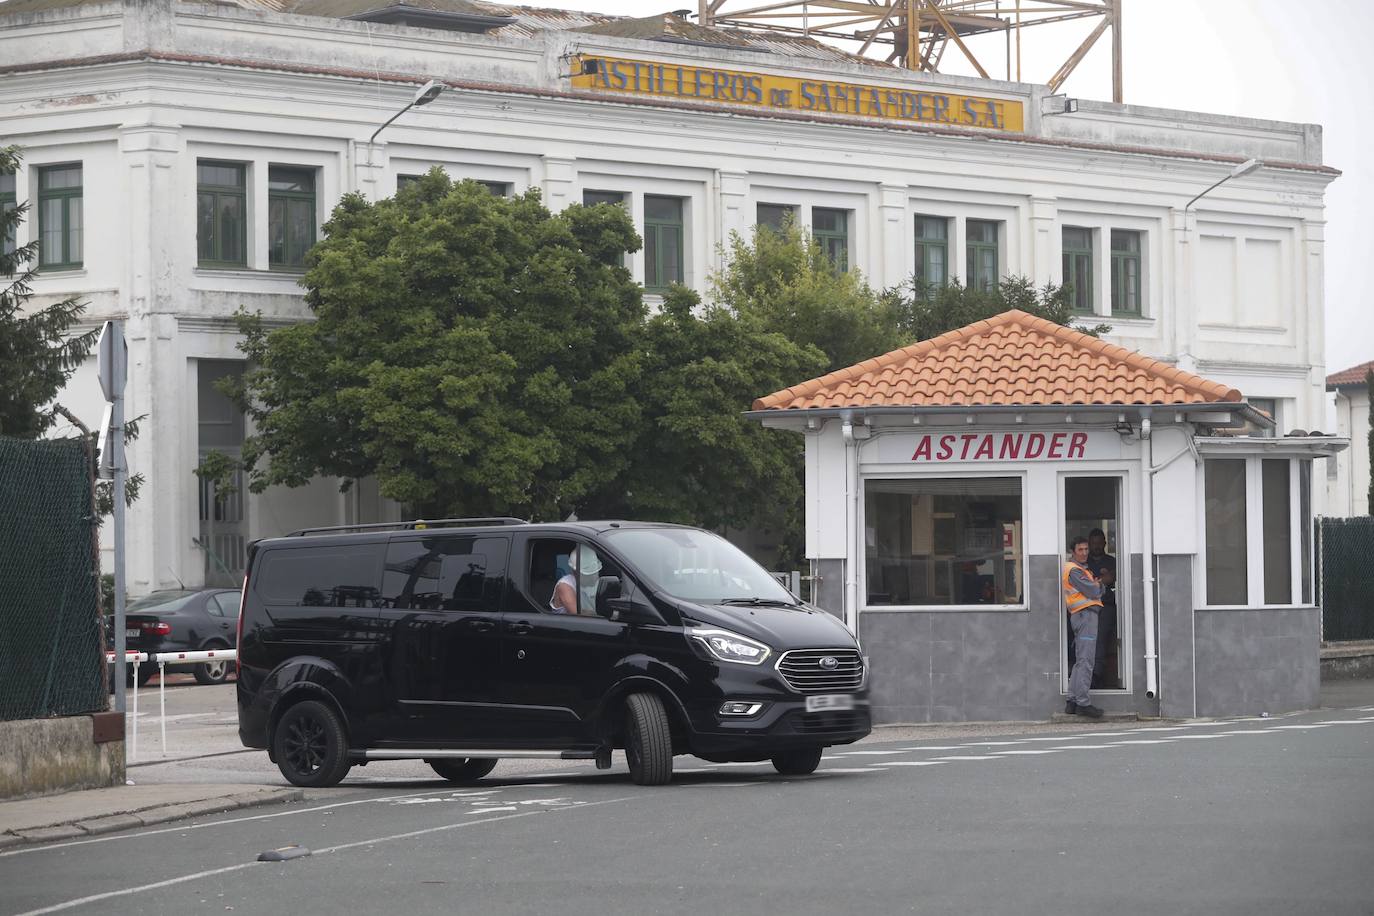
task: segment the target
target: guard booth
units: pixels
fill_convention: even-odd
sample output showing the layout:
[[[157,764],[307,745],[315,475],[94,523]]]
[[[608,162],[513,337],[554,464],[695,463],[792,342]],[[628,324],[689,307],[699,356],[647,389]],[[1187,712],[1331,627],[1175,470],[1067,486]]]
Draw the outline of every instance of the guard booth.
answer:
[[[1105,711],[1188,717],[1278,712],[1317,705],[1321,618],[1313,596],[1312,461],[1339,452],[1347,440],[1321,435],[1262,436],[1274,423],[1236,390],[1023,312],[1011,311],[761,398],[749,415],[768,426],[798,431],[806,438],[806,549],[817,584],[817,601],[857,632],[871,665],[876,722],[1040,720],[1062,710],[1067,689],[1069,637],[1059,578],[1070,538],[1093,533],[1118,568],[1113,605],[1102,614],[1108,649],[1092,695]]]

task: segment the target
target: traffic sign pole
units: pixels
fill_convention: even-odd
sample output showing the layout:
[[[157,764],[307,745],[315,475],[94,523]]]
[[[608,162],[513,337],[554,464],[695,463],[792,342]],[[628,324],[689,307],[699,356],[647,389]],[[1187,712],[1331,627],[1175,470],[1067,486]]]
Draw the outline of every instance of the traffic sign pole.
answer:
[[[108,462],[103,453],[100,462],[113,470],[114,605],[114,644],[115,658],[114,683],[115,711],[125,713],[126,645],[125,592],[125,498],[127,471],[124,450],[124,391],[127,379],[127,348],[120,321],[106,321],[98,345],[99,382],[104,396],[111,406],[109,425],[103,436],[109,448]]]

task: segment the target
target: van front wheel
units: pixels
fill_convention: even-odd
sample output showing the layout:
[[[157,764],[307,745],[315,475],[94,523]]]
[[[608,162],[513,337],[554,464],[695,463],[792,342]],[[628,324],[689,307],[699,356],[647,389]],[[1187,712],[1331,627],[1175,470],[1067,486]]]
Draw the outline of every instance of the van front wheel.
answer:
[[[337,714],[325,704],[317,701],[303,701],[289,708],[282,716],[273,733],[273,755],[284,777],[295,786],[321,788],[337,785],[352,767],[348,757],[345,729]]]
[[[817,747],[805,749],[789,751],[773,756],[772,761],[774,767],[781,775],[794,776],[809,775],[816,770],[822,757],[823,748]]]
[[[653,694],[641,693],[629,696],[627,700],[625,751],[631,777],[636,784],[649,786],[667,784],[672,778],[672,742],[669,721],[661,700]]]

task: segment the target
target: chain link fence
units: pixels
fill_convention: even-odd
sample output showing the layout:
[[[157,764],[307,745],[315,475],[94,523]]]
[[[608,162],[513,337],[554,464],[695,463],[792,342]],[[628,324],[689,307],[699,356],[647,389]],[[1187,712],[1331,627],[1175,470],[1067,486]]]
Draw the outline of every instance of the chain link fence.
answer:
[[[89,442],[80,439],[36,441],[0,437],[0,721],[102,711],[107,707],[106,675],[99,607],[99,572],[92,486],[92,466]]]
[[[1327,641],[1374,640],[1374,516],[1349,518],[1322,518],[1319,525],[1323,638]]]

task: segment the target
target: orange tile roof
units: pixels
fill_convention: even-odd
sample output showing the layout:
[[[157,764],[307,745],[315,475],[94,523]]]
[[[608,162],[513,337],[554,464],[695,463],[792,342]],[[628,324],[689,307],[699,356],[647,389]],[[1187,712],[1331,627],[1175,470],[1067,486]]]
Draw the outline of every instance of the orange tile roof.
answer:
[[[1328,390],[1338,387],[1342,387],[1350,385],[1364,385],[1369,372],[1374,371],[1374,359],[1327,376],[1326,383]]]
[[[1131,351],[1018,310],[1012,310],[755,400],[754,410],[902,406],[1188,404],[1243,401],[1240,392]]]

